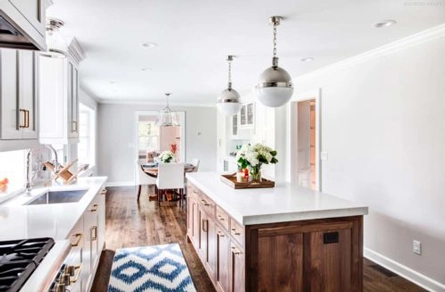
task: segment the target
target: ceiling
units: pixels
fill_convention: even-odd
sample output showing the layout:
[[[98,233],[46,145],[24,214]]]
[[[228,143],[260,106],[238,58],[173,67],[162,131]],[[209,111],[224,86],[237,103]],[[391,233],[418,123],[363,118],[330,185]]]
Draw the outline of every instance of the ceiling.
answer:
[[[233,86],[242,96],[251,92],[261,72],[271,65],[272,49],[272,28],[267,21],[271,15],[280,15],[286,18],[278,28],[278,54],[281,66],[295,77],[424,30],[445,23],[445,0],[234,0],[216,1],[200,0],[53,0],[54,4],[48,10],[48,16],[59,18],[66,22],[62,32],[67,37],[76,36],[88,57],[80,64],[81,87],[102,102],[116,101],[165,103],[164,92],[172,92],[171,104],[214,105],[219,94],[227,85],[227,54],[236,55],[233,65]],[[397,20],[397,25],[377,29],[373,24],[387,19]],[[147,48],[142,45],[149,42],[157,43],[157,47]],[[300,62],[305,57],[314,57],[313,62]]]

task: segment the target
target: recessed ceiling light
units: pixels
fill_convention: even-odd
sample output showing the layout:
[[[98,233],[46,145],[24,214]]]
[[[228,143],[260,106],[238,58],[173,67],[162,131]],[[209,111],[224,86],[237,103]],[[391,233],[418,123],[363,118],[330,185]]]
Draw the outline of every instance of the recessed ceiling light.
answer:
[[[155,43],[151,42],[146,42],[148,43],[143,43],[142,46],[145,47],[149,48],[153,48],[159,46]]]
[[[309,62],[314,61],[314,58],[312,57],[305,57],[307,58],[303,58],[302,57],[301,62]]]
[[[395,25],[397,22],[394,20],[386,20],[379,22],[373,25],[377,28],[387,27]]]
[[[141,68],[140,70],[144,72],[147,71],[152,71],[152,68]]]
[[[115,81],[111,81],[108,83],[113,84],[117,84],[117,82]]]

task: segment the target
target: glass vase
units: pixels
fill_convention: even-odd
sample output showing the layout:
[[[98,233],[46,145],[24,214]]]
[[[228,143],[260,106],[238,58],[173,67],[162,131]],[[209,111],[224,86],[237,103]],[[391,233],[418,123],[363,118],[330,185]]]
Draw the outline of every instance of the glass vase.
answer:
[[[250,167],[250,173],[251,181],[254,182],[261,182],[261,166],[253,166],[255,167]]]

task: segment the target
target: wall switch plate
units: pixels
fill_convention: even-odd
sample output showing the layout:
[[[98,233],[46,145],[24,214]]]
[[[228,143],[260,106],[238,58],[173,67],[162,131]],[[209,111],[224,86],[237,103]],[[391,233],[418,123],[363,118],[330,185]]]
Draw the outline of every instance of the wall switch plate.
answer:
[[[320,154],[320,160],[325,161],[329,160],[328,159],[328,152],[326,151],[321,151]]]
[[[413,252],[416,254],[421,255],[421,242],[416,240],[413,240]]]

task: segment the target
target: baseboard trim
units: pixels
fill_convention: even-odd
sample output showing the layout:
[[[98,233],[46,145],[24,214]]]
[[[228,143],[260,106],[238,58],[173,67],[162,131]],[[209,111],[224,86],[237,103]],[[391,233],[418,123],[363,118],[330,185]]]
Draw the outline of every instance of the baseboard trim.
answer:
[[[403,265],[368,248],[364,248],[364,256],[374,262],[382,266],[408,280],[427,290],[435,292],[445,292],[445,285],[434,280],[426,276]]]
[[[108,182],[106,183],[106,187],[113,187],[130,186],[135,186],[135,182],[133,181],[123,181],[121,182]]]

